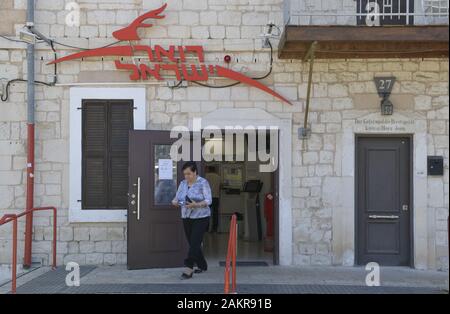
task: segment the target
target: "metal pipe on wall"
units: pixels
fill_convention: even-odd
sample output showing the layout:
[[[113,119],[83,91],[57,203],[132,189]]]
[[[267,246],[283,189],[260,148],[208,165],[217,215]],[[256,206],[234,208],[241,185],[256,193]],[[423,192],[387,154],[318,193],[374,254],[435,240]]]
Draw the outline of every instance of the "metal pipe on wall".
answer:
[[[26,210],[31,211],[34,206],[34,166],[35,158],[34,154],[35,134],[35,83],[35,49],[34,44],[28,44],[27,47],[27,163]],[[32,262],[32,244],[33,222],[33,214],[32,212],[26,216],[25,231],[24,260],[22,265],[26,268],[30,267]],[[35,5],[34,0],[27,0],[27,27],[34,27],[34,11]]]

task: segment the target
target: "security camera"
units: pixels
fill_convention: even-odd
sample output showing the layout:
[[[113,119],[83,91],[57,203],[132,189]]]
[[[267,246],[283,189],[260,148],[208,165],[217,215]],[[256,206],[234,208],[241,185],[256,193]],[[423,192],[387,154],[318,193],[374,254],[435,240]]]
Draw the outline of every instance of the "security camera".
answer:
[[[270,39],[273,38],[278,38],[281,34],[280,29],[271,21],[269,21],[268,24],[266,24],[264,32],[265,33],[259,36],[262,38],[262,47],[265,48],[269,48],[270,46]],[[277,31],[274,35],[274,29],[278,30]]]

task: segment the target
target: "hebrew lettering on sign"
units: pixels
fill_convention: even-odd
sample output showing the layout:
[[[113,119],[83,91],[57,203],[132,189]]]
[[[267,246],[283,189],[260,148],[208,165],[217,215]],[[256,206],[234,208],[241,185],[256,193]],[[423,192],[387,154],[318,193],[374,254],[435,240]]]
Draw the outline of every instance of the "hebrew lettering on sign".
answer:
[[[161,19],[165,17],[162,13],[168,5],[165,4],[159,8],[148,12],[138,17],[130,24],[126,27],[113,32],[113,36],[120,41],[127,41],[129,45],[110,46],[78,52],[56,59],[48,64],[52,64],[90,57],[100,57],[111,56],[137,58],[137,60],[143,60],[135,55],[138,52],[143,52],[149,62],[145,63],[141,61],[129,63],[125,63],[123,59],[115,61],[116,69],[123,70],[128,70],[130,73],[129,79],[134,81],[151,79],[164,80],[164,75],[172,77],[179,81],[206,81],[213,75],[237,81],[257,88],[277,98],[286,103],[291,104],[291,102],[281,95],[258,81],[243,74],[218,65],[205,65],[204,51],[202,46],[188,45],[190,46],[179,46],[171,45],[167,48],[164,48],[159,45],[152,46],[142,45],[133,45],[130,41],[136,41],[141,39],[137,31],[140,27],[152,27],[154,24],[144,23],[148,19]]]

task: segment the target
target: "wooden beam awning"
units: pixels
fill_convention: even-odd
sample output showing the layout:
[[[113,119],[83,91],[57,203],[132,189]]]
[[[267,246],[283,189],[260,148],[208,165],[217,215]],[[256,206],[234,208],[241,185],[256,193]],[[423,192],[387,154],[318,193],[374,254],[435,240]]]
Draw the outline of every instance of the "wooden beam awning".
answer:
[[[285,29],[279,45],[279,59],[303,59],[312,43],[317,42],[315,53],[315,59],[384,58],[432,58],[449,57],[449,25],[409,26],[384,26],[378,27],[356,26],[297,26],[287,25]]]

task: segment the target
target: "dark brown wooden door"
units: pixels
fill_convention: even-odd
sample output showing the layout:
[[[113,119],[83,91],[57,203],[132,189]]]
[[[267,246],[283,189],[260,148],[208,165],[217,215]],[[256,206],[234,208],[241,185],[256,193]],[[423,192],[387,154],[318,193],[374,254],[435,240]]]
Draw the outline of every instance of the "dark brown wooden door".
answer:
[[[375,261],[381,265],[390,265],[395,266],[410,265],[411,237],[410,219],[411,215],[410,204],[410,171],[411,167],[410,152],[411,143],[409,138],[369,137],[359,137],[357,143],[357,178],[356,182],[357,202],[357,260],[360,265]]]
[[[128,269],[182,267],[187,245],[185,238],[179,209],[171,205],[171,201],[174,197],[181,177],[178,164],[170,159],[170,148],[176,139],[171,139],[169,131],[134,131],[130,132],[129,144],[129,186],[128,221]]]
[[[274,215],[273,225],[274,231],[274,237],[273,241],[274,245],[273,250],[273,261],[274,265],[279,265],[280,261],[279,251],[280,249],[279,243],[280,235],[279,228],[280,224],[279,219],[279,202],[280,198],[279,183],[279,177],[280,171],[279,169],[281,165],[280,156],[277,156],[278,162],[278,166],[272,176],[272,183],[274,195],[273,207]],[[276,136],[279,144],[280,136],[279,131]]]

